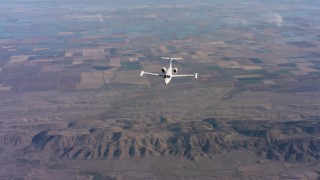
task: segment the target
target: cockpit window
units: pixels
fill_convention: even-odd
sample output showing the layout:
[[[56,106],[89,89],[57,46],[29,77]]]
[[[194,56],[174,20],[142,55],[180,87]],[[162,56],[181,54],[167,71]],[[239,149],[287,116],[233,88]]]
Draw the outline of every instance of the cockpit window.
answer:
[[[170,78],[170,75],[164,75],[164,78]]]

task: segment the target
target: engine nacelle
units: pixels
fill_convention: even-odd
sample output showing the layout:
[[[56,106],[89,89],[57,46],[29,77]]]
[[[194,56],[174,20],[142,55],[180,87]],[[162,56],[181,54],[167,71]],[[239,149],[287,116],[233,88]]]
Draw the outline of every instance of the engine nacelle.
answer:
[[[164,67],[161,69],[162,73],[166,73],[166,68]]]
[[[179,69],[175,68],[172,70],[175,75],[178,71],[178,70]]]

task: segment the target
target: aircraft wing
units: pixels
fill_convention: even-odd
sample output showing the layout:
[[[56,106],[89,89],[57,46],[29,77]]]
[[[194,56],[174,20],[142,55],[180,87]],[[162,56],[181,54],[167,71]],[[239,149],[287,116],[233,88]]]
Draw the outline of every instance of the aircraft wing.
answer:
[[[196,74],[174,74],[170,76],[175,77],[195,77],[196,80],[198,77],[198,73],[194,73]]]
[[[144,74],[148,75],[159,76],[163,77],[163,74],[152,73],[143,71],[141,71],[140,76],[143,76]]]

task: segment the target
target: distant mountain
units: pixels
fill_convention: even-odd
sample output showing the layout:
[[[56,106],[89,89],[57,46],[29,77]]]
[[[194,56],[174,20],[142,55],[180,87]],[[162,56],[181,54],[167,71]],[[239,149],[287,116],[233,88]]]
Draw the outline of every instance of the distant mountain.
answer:
[[[153,130],[156,133],[146,133],[134,130],[130,127],[125,127],[116,131],[111,130],[106,128],[88,129],[87,133],[69,133],[67,128],[61,131],[51,130],[43,131],[34,136],[30,145],[22,150],[25,153],[48,151],[62,158],[81,159],[128,159],[147,158],[151,156],[179,156],[194,160],[199,156],[210,155],[239,150],[245,150],[254,151],[257,155],[268,159],[289,161],[308,162],[316,161],[320,160],[320,123],[312,121],[297,121],[272,123],[267,121],[233,121],[225,123],[216,121],[215,119],[206,119],[202,121],[172,123],[168,122],[160,122],[158,128]]]

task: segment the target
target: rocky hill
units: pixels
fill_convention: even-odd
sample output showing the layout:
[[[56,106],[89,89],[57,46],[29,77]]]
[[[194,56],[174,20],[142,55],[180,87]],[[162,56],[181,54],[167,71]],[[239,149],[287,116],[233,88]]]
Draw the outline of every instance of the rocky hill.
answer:
[[[309,162],[320,160],[320,123],[311,121],[274,122],[262,121],[241,121],[221,122],[214,119],[205,119],[201,121],[171,123],[170,121],[162,121],[152,124],[146,124],[143,126],[126,122],[118,129],[107,127],[83,129],[72,127],[60,130],[48,130],[40,132],[34,136],[30,145],[23,149],[24,153],[39,152],[50,152],[62,158],[83,159],[129,159],[146,158],[152,156],[169,156],[171,155],[184,157],[194,161],[200,156],[213,156],[216,154],[238,150],[247,150],[255,152],[259,156],[269,159],[290,161]]]

